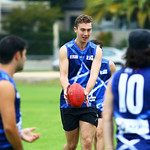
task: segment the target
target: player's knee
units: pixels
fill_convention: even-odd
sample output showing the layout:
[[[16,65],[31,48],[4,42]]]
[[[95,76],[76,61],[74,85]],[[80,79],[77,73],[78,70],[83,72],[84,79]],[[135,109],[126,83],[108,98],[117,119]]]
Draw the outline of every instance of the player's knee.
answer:
[[[103,138],[103,134],[102,130],[97,131],[97,132],[96,136],[97,134],[97,139],[102,139]]]
[[[77,144],[75,143],[69,143],[71,144],[67,144],[67,150],[75,150],[77,148]]]
[[[86,150],[91,149],[92,145],[92,139],[90,138],[86,138],[87,139],[84,139],[82,144],[84,144],[81,146],[85,148],[83,149],[88,149]]]

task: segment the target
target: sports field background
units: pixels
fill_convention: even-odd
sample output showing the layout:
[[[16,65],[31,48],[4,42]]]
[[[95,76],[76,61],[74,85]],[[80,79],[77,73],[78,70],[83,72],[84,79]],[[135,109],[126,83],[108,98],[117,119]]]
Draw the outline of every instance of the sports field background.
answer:
[[[60,116],[59,103],[59,98],[61,90],[59,79],[52,79],[54,80],[50,80],[38,82],[32,82],[16,81],[16,85],[21,96],[21,105],[23,128],[28,127],[35,127],[37,128],[35,132],[40,133],[41,137],[36,141],[32,143],[23,142],[24,148],[26,150],[62,150],[66,140],[65,137],[64,131],[62,127]],[[81,146],[79,141],[77,150],[81,150]]]
[[[41,133],[41,135],[40,139],[39,139],[33,143],[28,143],[24,142],[24,149],[27,150],[61,150],[65,141],[63,133],[62,126],[60,121],[59,106],[59,94],[61,89],[59,85],[59,81],[57,80],[49,80],[51,81],[46,81],[35,83],[21,83],[17,82],[16,84],[19,92],[21,96],[21,108],[22,114],[23,128],[26,127],[33,127],[33,126],[37,127],[36,132]]]

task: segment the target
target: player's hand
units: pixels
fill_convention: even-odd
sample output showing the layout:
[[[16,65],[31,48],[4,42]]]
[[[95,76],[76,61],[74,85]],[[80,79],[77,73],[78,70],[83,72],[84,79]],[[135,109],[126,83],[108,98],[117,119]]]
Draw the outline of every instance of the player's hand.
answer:
[[[26,128],[21,130],[21,137],[24,141],[28,142],[32,142],[39,138],[40,136],[40,134],[39,133],[35,133],[31,132],[33,131],[37,128],[33,127],[31,128]]]
[[[64,88],[64,97],[67,104],[68,107],[69,105],[68,92],[70,85],[70,83],[65,90]]]
[[[85,97],[86,103],[87,108],[89,103],[88,97],[88,93],[84,88]]]

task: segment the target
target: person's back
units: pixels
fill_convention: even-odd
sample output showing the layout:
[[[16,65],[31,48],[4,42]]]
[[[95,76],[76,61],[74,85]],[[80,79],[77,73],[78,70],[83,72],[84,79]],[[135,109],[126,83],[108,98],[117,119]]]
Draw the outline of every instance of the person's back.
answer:
[[[135,70],[131,68],[127,68],[121,69],[118,73],[114,74],[112,85],[112,92],[114,96],[114,115],[116,123],[118,127],[117,137],[118,143],[118,148],[120,147],[120,143],[123,147],[124,143],[129,146],[127,147],[134,148],[134,144],[136,143],[136,148],[140,149],[142,144],[145,150],[150,148],[150,132],[149,128],[150,124],[150,91],[149,93],[150,85],[150,77],[149,79],[150,71],[150,67],[146,67],[148,68],[139,69]],[[133,142],[134,142],[133,146],[132,144],[129,144]],[[134,141],[130,140],[133,139],[134,137]]]
[[[108,87],[105,94],[104,105],[105,105],[103,115],[104,122],[103,126],[104,130],[106,149],[108,148],[114,149],[113,140],[113,121],[112,117],[114,114],[115,121],[117,125],[117,131],[116,135],[117,141],[117,149],[128,150],[149,150],[150,148],[150,91],[149,93],[150,85],[150,77],[149,79],[150,71],[150,34],[147,30],[139,29],[130,33],[129,38],[129,46],[127,50],[124,58],[126,59],[126,67],[118,71],[113,75],[112,80],[108,83]]]

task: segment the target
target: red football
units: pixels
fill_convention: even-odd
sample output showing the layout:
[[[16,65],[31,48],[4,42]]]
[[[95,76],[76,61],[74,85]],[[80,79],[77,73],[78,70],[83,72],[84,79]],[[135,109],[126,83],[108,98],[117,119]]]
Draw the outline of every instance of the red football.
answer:
[[[83,103],[84,101],[84,96],[85,98],[84,93],[83,87],[79,84],[78,83],[74,83],[69,87],[68,92],[68,98],[71,106],[75,108],[79,108]]]

